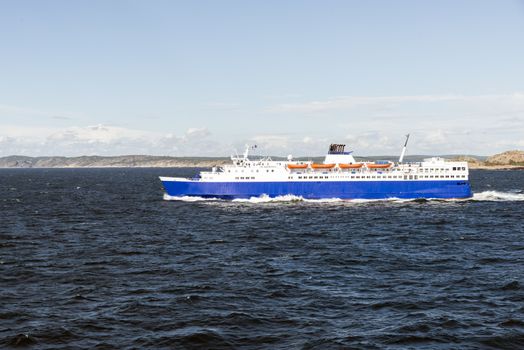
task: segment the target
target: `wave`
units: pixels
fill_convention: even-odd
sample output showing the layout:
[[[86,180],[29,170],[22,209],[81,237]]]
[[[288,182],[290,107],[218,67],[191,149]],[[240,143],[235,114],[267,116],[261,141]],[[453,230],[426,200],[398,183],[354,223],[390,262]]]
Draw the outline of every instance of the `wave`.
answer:
[[[460,199],[453,198],[449,199],[435,198],[423,198],[403,199],[394,197],[383,199],[346,199],[336,198],[314,199],[306,199],[301,196],[291,195],[286,195],[271,197],[265,194],[257,197],[245,198],[239,198],[231,200],[231,202],[242,203],[251,203],[255,204],[264,203],[291,202],[320,203],[333,203],[360,204],[380,202],[399,203],[406,203],[413,202],[417,203],[424,202],[446,202],[469,201],[495,201],[499,202],[506,201],[524,201],[524,194],[517,191],[504,192],[498,191],[482,191],[484,192],[473,193],[473,197]],[[211,197],[213,198],[194,196],[171,196],[164,194],[163,200],[174,201],[192,202],[209,201],[224,201],[223,199]]]
[[[524,201],[524,193],[520,193],[520,191],[503,192],[497,191],[482,191],[484,192],[474,193],[472,198],[469,200],[476,201]]]
[[[212,198],[196,196],[171,196],[167,194],[164,194],[163,199],[169,201],[180,201],[189,202],[210,201],[217,201],[222,199],[216,198]]]
[[[289,195],[285,195],[281,196],[271,197],[265,194],[262,195],[257,197],[252,197],[248,199],[244,199],[240,198],[231,200],[234,202],[260,203],[281,202],[301,202],[305,199],[301,196]]]
[[[291,195],[285,195],[273,197],[266,195],[262,195],[258,197],[252,197],[248,199],[233,199],[232,202],[251,203],[257,204],[260,203],[287,202],[294,202],[317,203],[334,203],[355,204],[359,204],[377,202],[401,202],[418,201],[421,199],[407,199],[393,198],[395,197],[384,199],[348,199],[334,198],[312,199],[306,199],[301,196]]]

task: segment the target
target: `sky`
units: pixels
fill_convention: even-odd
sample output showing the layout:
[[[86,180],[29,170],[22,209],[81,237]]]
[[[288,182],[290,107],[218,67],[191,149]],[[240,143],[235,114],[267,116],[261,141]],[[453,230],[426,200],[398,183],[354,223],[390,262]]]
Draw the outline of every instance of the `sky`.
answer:
[[[400,153],[405,134],[411,133],[408,154],[466,154],[489,155],[512,149],[524,149],[524,0],[353,1],[347,0],[160,1],[106,0],[55,1],[0,0],[0,155],[53,156],[148,154],[176,156],[226,156],[256,143],[259,154],[313,156],[324,154],[330,143],[343,143],[357,155],[388,155]]]

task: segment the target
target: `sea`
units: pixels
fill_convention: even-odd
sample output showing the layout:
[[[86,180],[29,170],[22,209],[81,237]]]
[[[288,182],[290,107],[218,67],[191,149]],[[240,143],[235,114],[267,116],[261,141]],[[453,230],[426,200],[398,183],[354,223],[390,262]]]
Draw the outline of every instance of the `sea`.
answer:
[[[401,200],[345,201],[334,199],[311,201],[292,196],[231,201],[196,198],[165,198],[158,176],[192,176],[200,169],[4,169],[0,170],[0,348],[53,349],[524,349],[524,171],[471,170],[473,198],[465,200]]]

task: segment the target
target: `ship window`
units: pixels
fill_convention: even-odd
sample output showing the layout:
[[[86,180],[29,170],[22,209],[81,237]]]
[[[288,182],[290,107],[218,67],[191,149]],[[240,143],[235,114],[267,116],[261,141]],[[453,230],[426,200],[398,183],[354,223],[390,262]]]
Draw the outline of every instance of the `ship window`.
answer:
[[[462,167],[462,170],[465,170],[465,167]]]
[[[274,172],[274,169],[273,169],[270,171]]]
[[[452,170],[455,171],[456,171],[456,167],[453,167]]]

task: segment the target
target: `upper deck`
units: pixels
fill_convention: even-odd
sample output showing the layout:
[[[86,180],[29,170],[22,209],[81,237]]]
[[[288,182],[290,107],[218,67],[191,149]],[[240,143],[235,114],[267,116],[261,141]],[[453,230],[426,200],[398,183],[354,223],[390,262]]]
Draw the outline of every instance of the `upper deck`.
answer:
[[[265,182],[300,181],[405,181],[468,180],[469,175],[467,162],[457,162],[447,161],[438,157],[429,158],[421,162],[413,162],[409,163],[385,161],[381,162],[357,162],[349,152],[345,152],[343,145],[332,145],[322,164],[316,164],[311,161],[304,161],[294,160],[290,155],[287,161],[273,161],[269,157],[256,160],[249,159],[247,149],[242,157],[232,157],[232,163],[219,168],[215,167],[210,171],[202,171],[197,181],[212,182]]]

